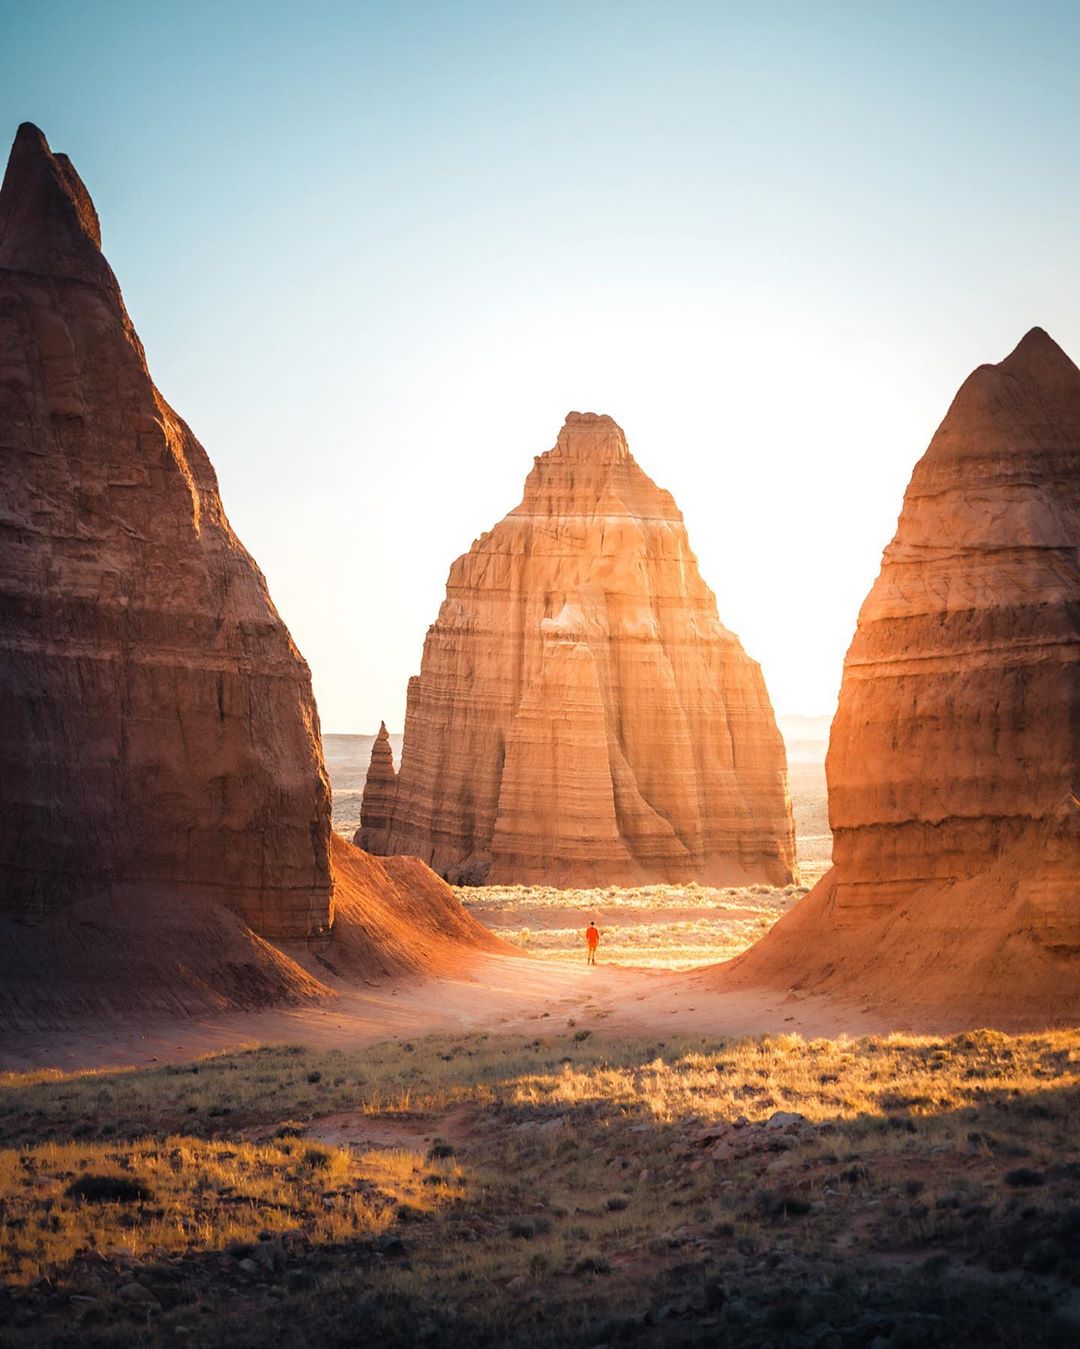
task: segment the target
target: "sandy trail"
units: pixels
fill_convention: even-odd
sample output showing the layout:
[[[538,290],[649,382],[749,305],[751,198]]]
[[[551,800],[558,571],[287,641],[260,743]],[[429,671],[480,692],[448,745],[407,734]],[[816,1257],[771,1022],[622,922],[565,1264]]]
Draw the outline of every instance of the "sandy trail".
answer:
[[[562,1028],[571,1017],[580,1028],[652,1035],[673,1032],[731,1036],[793,1031],[808,1036],[872,1033],[892,1028],[863,1010],[818,998],[756,990],[721,993],[701,986],[696,972],[681,974],[616,966],[576,966],[524,956],[484,955],[471,957],[458,977],[344,987],[333,1001],[290,1008],[201,1016],[161,1023],[101,1024],[5,1035],[0,1047],[0,1069],[112,1067],[187,1060],[205,1054],[283,1042],[326,1048],[441,1032],[541,1032],[549,1026]]]

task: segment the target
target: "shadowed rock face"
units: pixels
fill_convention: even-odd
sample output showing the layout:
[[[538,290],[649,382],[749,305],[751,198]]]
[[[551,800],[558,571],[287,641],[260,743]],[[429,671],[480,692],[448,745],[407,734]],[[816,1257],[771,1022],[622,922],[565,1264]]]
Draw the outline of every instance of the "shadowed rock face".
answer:
[[[1002,363],[979,367],[965,382],[912,477],[896,530],[848,651],[827,761],[834,869],[796,911],[735,966],[739,978],[857,991],[860,995],[970,1012],[970,1017],[1074,1018],[1080,998],[1080,380],[1080,371],[1043,330],[1033,329]]]
[[[676,503],[635,464],[620,428],[609,417],[571,412],[552,450],[536,459],[521,504],[452,567],[445,602],[427,637],[420,675],[410,682],[402,759],[386,829],[362,829],[357,839],[374,852],[418,855],[451,880],[580,884],[691,880],[788,882],[794,873],[794,844],[783,747],[759,668],[718,620],[714,596],[701,579]],[[390,779],[372,764],[371,808],[385,809]]]
[[[271,602],[263,578],[229,527],[206,453],[155,388],[111,270],[101,252],[97,213],[68,159],[51,153],[40,131],[26,124],[18,131],[0,196],[0,914],[34,919],[98,893],[218,899],[266,935],[302,935],[329,922],[331,913],[330,802],[308,672]]]

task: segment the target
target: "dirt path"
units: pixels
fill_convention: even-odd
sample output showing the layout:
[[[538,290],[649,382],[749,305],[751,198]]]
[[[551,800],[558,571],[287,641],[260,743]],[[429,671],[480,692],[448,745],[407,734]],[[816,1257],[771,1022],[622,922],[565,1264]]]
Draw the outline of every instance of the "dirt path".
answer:
[[[883,1023],[861,1012],[813,998],[782,997],[764,992],[719,993],[697,986],[694,975],[600,965],[592,968],[525,957],[486,955],[474,958],[460,977],[346,989],[329,1004],[195,1018],[154,1025],[96,1025],[7,1036],[0,1046],[0,1069],[102,1067],[186,1060],[204,1054],[274,1043],[298,1043],[315,1047],[331,1047],[444,1031],[486,1030],[506,1033],[539,1030],[547,1020],[557,1025],[573,1018],[581,1027],[651,1034],[673,1031],[725,1036],[790,1031],[808,1036],[867,1033],[887,1029]]]

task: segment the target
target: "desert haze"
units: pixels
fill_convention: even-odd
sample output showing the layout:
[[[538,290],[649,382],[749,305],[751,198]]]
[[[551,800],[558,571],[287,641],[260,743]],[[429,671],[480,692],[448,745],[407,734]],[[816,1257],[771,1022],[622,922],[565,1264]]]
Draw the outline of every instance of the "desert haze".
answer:
[[[539,423],[473,409],[478,444],[497,426],[499,465],[456,440],[457,506],[416,470],[389,550],[380,548],[393,455],[359,444],[371,487],[351,518],[350,570],[324,568],[310,612],[333,590],[334,632],[360,643],[367,672],[338,731],[321,729],[311,673],[258,565],[231,526],[210,454],[159,390],[110,263],[89,187],[35,124],[21,123],[0,190],[0,1349],[281,1349],[718,1346],[728,1349],[1058,1349],[1080,1338],[1080,368],[1045,330],[1025,324],[962,383],[924,454],[904,448],[910,478],[880,563],[861,608],[851,605],[835,715],[776,715],[769,689],[776,647],[759,623],[745,644],[721,619],[765,589],[781,499],[796,489],[778,466],[768,493],[739,495],[741,444],[729,450],[730,510],[757,518],[762,550],[726,575],[707,577],[712,475],[687,484],[679,408],[631,448],[615,401]],[[284,263],[252,207],[236,270],[288,306],[348,284],[321,256],[351,213],[308,211],[307,232]],[[419,305],[407,342],[411,401],[441,406],[423,335],[449,305],[442,278],[461,164],[426,205],[440,240],[416,251],[394,305]],[[264,394],[349,415],[382,397],[360,305],[348,320],[363,381],[331,380],[334,338],[309,324],[288,329],[298,372],[317,349],[328,368]],[[103,69],[143,90],[121,120],[165,102],[190,128],[184,150],[249,185],[267,173],[257,127],[242,153],[198,101],[150,98],[142,68],[102,53]],[[301,519],[339,496],[319,439],[281,425],[293,522],[282,552],[306,575]],[[188,360],[219,366],[227,403],[264,426],[244,352],[259,336],[256,318],[226,337],[202,321]],[[287,81],[253,82],[286,32],[301,64],[309,31],[275,12],[244,32],[237,90],[254,109],[293,96]],[[172,249],[146,229],[149,270],[131,267],[151,346],[189,328],[145,299],[166,273],[199,275],[203,230]],[[87,156],[119,215],[183,208],[106,136]],[[482,144],[445,69],[425,136]],[[246,491],[223,493],[253,515],[280,492],[270,445]],[[398,594],[416,658],[411,678],[375,611]],[[787,577],[760,612],[798,662]],[[586,233],[606,191],[570,177],[564,208]],[[579,335],[596,315],[584,296],[566,317],[564,340],[608,393]],[[193,12],[167,33],[147,14],[155,72],[200,20]],[[531,87],[504,61],[507,86],[479,124],[509,120]],[[681,259],[702,220],[672,212],[659,251]],[[389,18],[374,5],[340,23],[377,51]],[[347,195],[356,185],[318,136],[303,153]],[[634,215],[623,198],[604,215],[602,270]],[[522,214],[506,287],[543,252]],[[590,87],[616,97],[612,52],[592,42]],[[485,163],[483,190],[515,201],[514,165]],[[330,73],[344,109],[374,75]],[[214,17],[215,61],[237,18],[230,8]],[[409,21],[433,36],[446,21],[420,5]],[[808,520],[804,552],[838,543]],[[457,301],[464,345],[477,295]],[[379,113],[409,101],[387,81]],[[275,195],[307,202],[302,184],[278,183]],[[483,42],[514,46],[493,18]],[[428,600],[405,603],[421,570]],[[628,8],[622,41],[642,46]],[[758,350],[770,390],[774,351]]]

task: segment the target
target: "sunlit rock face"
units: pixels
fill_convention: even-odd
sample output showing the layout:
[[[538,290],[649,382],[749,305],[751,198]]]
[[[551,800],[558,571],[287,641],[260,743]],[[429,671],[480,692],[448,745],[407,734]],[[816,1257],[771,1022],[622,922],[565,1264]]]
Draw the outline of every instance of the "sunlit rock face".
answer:
[[[269,597],[263,577],[228,525],[207,453],[157,391],[101,245],[97,216],[86,190],[66,157],[52,154],[38,129],[24,124],[14,142],[0,203],[0,913],[34,919],[99,892],[217,898],[266,935],[302,935],[329,922],[331,911],[330,804],[309,673]]]
[[[1080,371],[1043,330],[1033,329],[1002,363],[981,366],[967,379],[913,474],[897,527],[849,648],[827,762],[834,869],[799,907],[737,965],[733,977],[854,992],[899,1006],[920,1005],[991,1021],[1000,1014],[1037,1022],[1075,1016],[1080,995]]]
[[[966,880],[1028,843],[1041,851],[1070,827],[1080,775],[1080,370],[1042,330],[1036,328],[1001,364],[980,366],[965,382],[911,479],[894,539],[885,551],[881,572],[862,608],[847,659],[827,763],[839,922],[887,909],[924,884]]]
[[[453,881],[583,884],[692,880],[788,882],[794,874],[794,845],[784,750],[759,667],[718,619],[714,596],[701,578],[678,507],[637,467],[620,428],[607,416],[570,413],[552,450],[536,458],[521,504],[453,564],[439,617],[428,632],[420,675],[410,681],[402,760],[386,829],[361,829],[364,846],[380,853],[416,854]],[[371,776],[372,808],[383,809],[389,780],[383,768]]]

